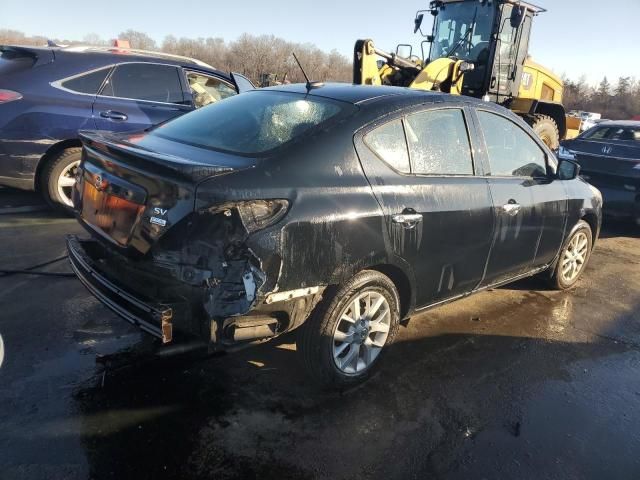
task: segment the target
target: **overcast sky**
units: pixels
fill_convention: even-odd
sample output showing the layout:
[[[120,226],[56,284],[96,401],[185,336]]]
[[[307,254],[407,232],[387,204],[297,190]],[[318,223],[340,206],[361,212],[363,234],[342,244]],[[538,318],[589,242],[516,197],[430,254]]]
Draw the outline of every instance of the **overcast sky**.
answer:
[[[95,33],[106,39],[114,38],[118,33],[130,28],[145,32],[159,42],[167,35],[194,37],[220,37],[232,41],[241,33],[272,34],[294,42],[310,42],[325,50],[335,49],[351,57],[354,41],[359,38],[372,38],[380,48],[391,50],[399,43],[419,44],[423,37],[413,34],[413,20],[416,10],[428,7],[428,0],[369,1],[329,0],[317,2],[287,0],[261,1],[247,0],[236,2],[185,0],[178,1],[156,0],[112,0],[104,1],[68,0],[59,3],[48,0],[29,0],[28,7],[16,0],[1,0],[0,27],[21,30],[28,34],[80,40],[88,33]],[[640,77],[639,31],[640,27],[640,0],[540,0],[532,2],[550,10],[535,19],[530,52],[534,59],[560,74],[565,73],[575,80],[584,73],[591,83],[599,82],[605,74],[613,81],[622,75]]]

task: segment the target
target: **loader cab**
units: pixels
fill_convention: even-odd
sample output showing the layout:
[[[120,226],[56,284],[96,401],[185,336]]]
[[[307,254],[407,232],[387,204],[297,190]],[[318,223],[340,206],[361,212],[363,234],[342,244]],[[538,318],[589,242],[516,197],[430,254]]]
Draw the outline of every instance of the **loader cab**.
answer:
[[[500,103],[517,96],[522,78],[524,63],[527,57],[531,27],[533,16],[545,10],[523,2],[507,0],[441,0],[430,2],[430,12],[434,17],[428,63],[440,58],[450,58],[468,61],[474,63],[474,70],[464,73],[462,94],[480,98],[488,95],[490,100]],[[418,19],[421,13],[416,14],[416,25],[418,30]]]

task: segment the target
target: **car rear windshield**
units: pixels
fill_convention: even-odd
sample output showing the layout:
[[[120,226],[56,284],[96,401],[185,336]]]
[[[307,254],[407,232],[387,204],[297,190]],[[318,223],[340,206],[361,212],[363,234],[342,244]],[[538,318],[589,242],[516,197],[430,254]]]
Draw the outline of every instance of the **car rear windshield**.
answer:
[[[10,49],[4,49],[0,51],[0,75],[5,75],[30,68],[35,64],[35,57],[19,51]]]
[[[346,103],[299,94],[274,91],[252,91],[214,103],[162,125],[150,133],[159,137],[200,147],[247,155],[261,154],[286,144],[310,129],[348,111],[352,106]]]
[[[580,138],[594,140],[618,140],[640,142],[640,127],[612,126],[604,127],[595,128],[584,133]]]

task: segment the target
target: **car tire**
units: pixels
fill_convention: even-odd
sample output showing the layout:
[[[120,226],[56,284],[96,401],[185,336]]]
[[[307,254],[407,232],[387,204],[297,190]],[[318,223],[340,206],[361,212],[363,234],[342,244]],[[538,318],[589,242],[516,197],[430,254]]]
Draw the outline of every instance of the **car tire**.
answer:
[[[400,317],[399,310],[400,303],[397,290],[393,282],[385,275],[376,271],[366,270],[357,274],[348,282],[329,293],[325,292],[325,296],[302,327],[297,340],[297,349],[307,370],[318,384],[326,388],[344,388],[364,381],[379,362],[381,356],[393,342],[398,330]]]
[[[591,254],[593,242],[592,231],[587,221],[581,220],[574,228],[562,248],[556,265],[550,279],[550,283],[552,287],[558,290],[566,290],[571,288],[575,285],[585,269]]]
[[[552,150],[557,150],[560,145],[560,135],[558,126],[553,118],[547,115],[540,114],[536,114],[527,118],[527,121],[534,131],[547,146]]]
[[[80,164],[82,148],[77,147],[66,149],[56,154],[49,159],[42,172],[40,187],[43,195],[48,204],[53,208],[61,212],[70,213],[73,207],[71,203],[71,193],[73,186],[72,179],[75,180],[75,169]]]

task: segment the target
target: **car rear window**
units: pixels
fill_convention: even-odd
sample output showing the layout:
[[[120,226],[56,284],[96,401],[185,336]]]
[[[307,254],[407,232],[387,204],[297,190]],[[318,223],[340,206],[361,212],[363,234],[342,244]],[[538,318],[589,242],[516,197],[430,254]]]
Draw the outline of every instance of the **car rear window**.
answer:
[[[28,69],[34,65],[36,59],[35,57],[19,51],[11,50],[2,50],[0,53],[0,75],[5,75]]]
[[[62,82],[62,86],[65,88],[76,92],[90,94],[95,94],[98,92],[110,70],[110,67],[80,75]]]
[[[608,126],[610,127],[602,127],[593,129],[586,132],[579,138],[594,140],[616,140],[640,142],[640,127]]]
[[[336,116],[354,108],[349,104],[318,97],[307,96],[300,94],[272,91],[252,91],[214,103],[164,124],[150,133],[167,139],[200,147],[248,155],[260,154],[284,145],[309,130]]]

